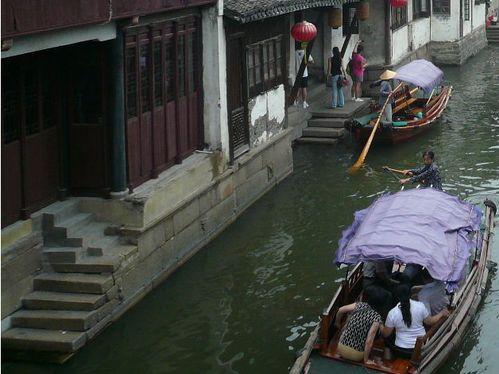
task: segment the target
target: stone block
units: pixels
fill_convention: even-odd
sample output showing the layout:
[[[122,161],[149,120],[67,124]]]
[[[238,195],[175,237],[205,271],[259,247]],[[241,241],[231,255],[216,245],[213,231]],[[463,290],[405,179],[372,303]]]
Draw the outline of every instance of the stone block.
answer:
[[[218,200],[216,190],[213,188],[209,188],[208,190],[199,196],[199,211],[200,215],[204,214],[206,212],[210,209],[217,204]]]
[[[175,234],[180,232],[186,227],[199,217],[200,213],[199,212],[199,200],[196,198],[190,202],[177,211],[173,215],[173,226]]]
[[[217,198],[217,202],[225,200],[227,198],[234,193],[235,189],[235,185],[234,180],[232,175],[229,175],[228,177],[221,181],[220,181],[216,187]]]
[[[166,234],[165,226],[160,222],[142,234],[138,239],[138,247],[139,257],[142,258],[148,257],[150,253],[159,247],[167,241]]]
[[[16,243],[18,241],[22,239],[31,234],[33,230],[32,227],[32,219],[27,219],[29,220],[18,221],[13,224],[6,227],[1,230],[1,235],[2,247],[5,248]]]
[[[121,290],[121,296],[123,300],[127,300],[135,296],[138,291],[142,289],[142,292],[147,293],[151,288],[146,286],[151,282],[152,276],[147,274],[145,268],[144,262],[140,262],[133,267],[126,273],[121,277],[120,285],[119,286]]]
[[[32,247],[24,250],[19,250],[17,256],[13,256],[8,260],[4,260],[2,257],[2,264],[1,268],[2,292],[5,292],[6,289],[20,280],[23,279],[40,271],[42,267],[42,250],[40,244],[37,244]]]
[[[255,174],[263,168],[263,160],[262,153],[259,154],[255,156],[243,165],[239,166],[244,168],[246,173],[246,177],[249,178],[253,175]]]
[[[209,211],[205,215],[201,217],[202,226],[205,232],[209,235],[215,232],[221,226],[234,216],[236,209],[236,203],[235,194],[232,194]]]
[[[174,255],[177,259],[181,259],[190,253],[196,245],[198,245],[201,240],[205,238],[205,233],[202,227],[200,218],[192,223],[181,232],[175,235],[173,239],[173,244],[174,248],[173,251]]]
[[[269,183],[268,176],[268,169],[264,169],[259,172],[253,176],[246,182],[242,184],[236,188],[236,203],[238,209],[244,209],[247,205],[255,200],[266,188]]]
[[[2,290],[1,299],[1,317],[2,319],[6,317],[11,314],[22,306],[22,297],[28,294],[33,291],[33,278],[34,277],[30,276],[25,278],[7,286],[5,290]],[[4,287],[4,283],[2,281],[2,288]]]

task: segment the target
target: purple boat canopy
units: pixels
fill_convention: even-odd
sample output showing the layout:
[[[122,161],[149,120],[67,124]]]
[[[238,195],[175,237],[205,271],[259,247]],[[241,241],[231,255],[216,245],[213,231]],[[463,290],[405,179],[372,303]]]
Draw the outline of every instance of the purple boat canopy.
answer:
[[[394,78],[414,85],[422,88],[425,92],[429,92],[442,82],[444,74],[440,69],[430,62],[422,59],[412,61],[408,64],[403,66],[397,70]]]
[[[479,230],[482,213],[475,205],[462,201],[456,197],[432,188],[408,190],[382,196],[366,209],[356,212],[353,224],[343,232],[336,255],[336,265],[345,264],[353,265],[359,262],[385,260],[395,260],[402,263],[418,264],[426,267],[432,277],[448,283],[448,290],[454,290],[456,284],[461,278],[471,250],[476,242],[472,233]]]

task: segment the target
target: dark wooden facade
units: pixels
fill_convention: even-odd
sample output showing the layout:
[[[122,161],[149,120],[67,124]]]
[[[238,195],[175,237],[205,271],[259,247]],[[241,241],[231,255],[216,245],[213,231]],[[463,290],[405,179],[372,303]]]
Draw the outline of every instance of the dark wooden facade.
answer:
[[[104,109],[106,105],[106,61],[105,46],[100,43],[84,43],[79,46],[60,48],[2,60],[2,226],[27,217],[36,210],[56,200],[62,190],[77,194],[91,191],[105,191],[108,186],[108,157],[107,153],[108,127]]]
[[[216,3],[216,0],[115,0],[111,2],[104,0],[3,0],[1,4],[2,18],[1,30],[3,39],[26,34],[77,26],[102,23],[113,20],[126,18],[138,15],[142,15]]]
[[[249,149],[249,124],[248,103],[250,99],[255,97],[282,84],[287,84],[287,76],[289,56],[289,16],[283,16],[246,24],[241,24],[226,20],[227,54],[227,81],[228,103],[228,115],[230,142],[230,156],[232,160]]]
[[[160,172],[189,155],[203,144],[202,98],[202,66],[201,25],[199,14],[194,13],[190,15],[127,29],[125,35],[126,134],[127,138],[128,180],[132,188],[151,178],[157,177]]]

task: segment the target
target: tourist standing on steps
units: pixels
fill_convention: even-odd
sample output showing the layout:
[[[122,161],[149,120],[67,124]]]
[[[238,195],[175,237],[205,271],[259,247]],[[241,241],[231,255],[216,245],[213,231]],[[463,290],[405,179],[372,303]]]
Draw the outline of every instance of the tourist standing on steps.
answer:
[[[332,77],[332,108],[342,108],[344,105],[343,78],[344,72],[341,55],[338,47],[334,47],[332,53],[332,57],[328,61],[328,72]]]
[[[295,105],[299,104],[298,103],[298,98],[301,98],[302,102],[303,108],[308,108],[307,98],[308,76],[308,69],[306,65],[302,76],[298,83],[299,91],[298,89],[297,100],[295,101]],[[295,65],[296,69],[296,73],[297,75],[303,60],[304,62],[305,50],[303,49],[297,49],[295,53],[295,57],[296,61]],[[315,63],[311,55],[310,54],[308,57],[308,63]]]
[[[352,101],[362,101],[361,96],[362,98],[362,90],[361,85],[363,81],[364,75],[364,71],[367,66],[366,59],[362,55],[363,49],[363,45],[358,45],[357,49],[352,54],[352,78],[353,82],[352,91]]]

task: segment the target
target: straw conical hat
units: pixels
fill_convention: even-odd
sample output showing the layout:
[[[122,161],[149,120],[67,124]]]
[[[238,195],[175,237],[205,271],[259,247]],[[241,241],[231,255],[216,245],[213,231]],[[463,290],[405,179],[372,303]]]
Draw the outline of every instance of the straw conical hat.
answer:
[[[379,78],[382,80],[387,80],[392,79],[396,76],[396,72],[389,70],[385,70],[380,76]]]

